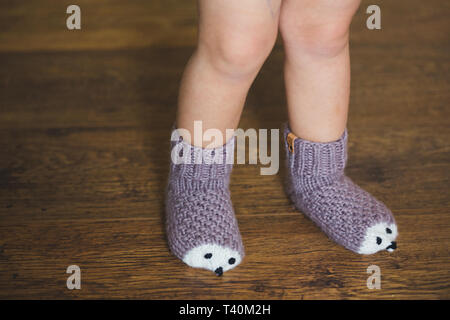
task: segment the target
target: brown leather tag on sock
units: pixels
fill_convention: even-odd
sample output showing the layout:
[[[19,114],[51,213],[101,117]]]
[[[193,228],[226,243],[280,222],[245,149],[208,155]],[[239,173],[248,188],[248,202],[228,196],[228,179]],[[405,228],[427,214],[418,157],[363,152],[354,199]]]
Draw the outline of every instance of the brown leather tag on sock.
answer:
[[[288,144],[288,148],[291,153],[294,153],[294,142],[297,137],[296,137],[292,132],[288,134],[286,139]]]

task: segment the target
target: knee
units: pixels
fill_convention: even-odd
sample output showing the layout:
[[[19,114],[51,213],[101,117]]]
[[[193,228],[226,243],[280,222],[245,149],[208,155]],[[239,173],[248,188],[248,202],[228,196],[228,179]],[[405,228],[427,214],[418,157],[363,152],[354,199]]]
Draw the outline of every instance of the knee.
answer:
[[[286,54],[295,53],[309,54],[330,57],[336,56],[347,46],[350,24],[354,14],[359,6],[360,0],[343,0],[337,2],[322,12],[319,8],[314,13],[304,17],[296,15],[285,9],[280,18],[280,30],[286,50]]]
[[[253,76],[257,73],[268,56],[274,45],[276,38],[276,32],[272,34],[263,33],[243,35],[225,35],[214,37],[210,39],[201,41],[199,43],[198,51],[204,55],[217,71],[233,77],[240,77]]]

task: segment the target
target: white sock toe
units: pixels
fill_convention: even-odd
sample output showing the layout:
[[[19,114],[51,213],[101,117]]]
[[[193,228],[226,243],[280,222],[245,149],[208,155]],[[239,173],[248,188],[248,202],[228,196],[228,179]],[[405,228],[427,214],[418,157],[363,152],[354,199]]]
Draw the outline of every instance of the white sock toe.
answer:
[[[238,252],[229,248],[214,244],[205,244],[196,247],[188,251],[183,258],[183,262],[194,268],[201,268],[210,270],[214,272],[218,275],[222,275],[222,273],[231,269],[238,265],[241,261],[242,258]]]
[[[395,240],[398,234],[397,227],[395,224],[379,223],[367,229],[364,239],[359,249],[359,254],[372,254],[382,250],[386,250],[390,253],[396,249],[396,244]]]

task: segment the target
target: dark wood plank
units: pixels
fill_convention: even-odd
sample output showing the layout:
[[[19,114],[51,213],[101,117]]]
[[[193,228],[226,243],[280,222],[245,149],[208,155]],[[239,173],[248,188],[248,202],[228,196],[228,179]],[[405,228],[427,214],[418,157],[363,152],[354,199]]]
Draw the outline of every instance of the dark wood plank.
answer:
[[[76,220],[2,224],[0,230],[2,235],[1,250],[0,298],[16,297],[33,298],[37,297],[56,298],[181,298],[217,298],[222,299],[235,298],[296,299],[329,298],[448,298],[448,269],[442,267],[448,265],[448,248],[441,244],[447,240],[449,226],[446,212],[416,212],[398,215],[399,224],[405,226],[415,225],[420,220],[420,228],[433,231],[432,235],[417,232],[415,228],[403,228],[399,241],[401,246],[395,254],[383,253],[372,256],[361,256],[336,246],[329,240],[308,220],[300,215],[246,215],[239,218],[247,255],[242,265],[220,278],[216,277],[209,271],[188,268],[169,253],[159,219],[144,218],[112,219],[103,220],[91,218]],[[66,269],[71,264],[79,265],[82,273],[82,290],[72,291],[65,289]],[[382,290],[370,290],[366,288],[367,267],[373,264],[379,265],[382,275]]]

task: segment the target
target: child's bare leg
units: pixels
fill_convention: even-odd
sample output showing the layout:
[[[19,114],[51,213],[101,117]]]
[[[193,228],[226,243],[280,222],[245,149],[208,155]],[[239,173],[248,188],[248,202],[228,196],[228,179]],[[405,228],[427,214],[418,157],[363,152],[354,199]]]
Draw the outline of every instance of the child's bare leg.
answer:
[[[289,181],[288,192],[296,207],[308,216],[332,239],[350,250],[363,254],[369,254],[386,249],[391,252],[396,249],[397,226],[390,210],[382,203],[352,182],[344,173],[347,157],[347,133],[346,128],[349,93],[350,73],[348,35],[351,19],[359,4],[359,0],[283,0],[280,17],[280,27],[286,50],[285,76],[287,92],[289,123],[285,130]]]
[[[302,138],[318,142],[334,141],[341,136],[346,126],[350,85],[350,71],[348,38],[350,22],[359,5],[360,0],[283,0],[280,21],[280,29],[283,39],[286,53],[285,72],[289,119],[289,123],[292,131]]]
[[[182,81],[179,96],[179,103],[176,123],[178,127],[188,129],[193,137],[193,124],[195,120],[203,120],[203,130],[211,128],[220,129],[225,138],[225,129],[237,127],[249,87],[253,81],[272,48],[277,37],[279,8],[281,0],[199,0],[199,7],[200,16],[199,23],[199,40],[197,49],[191,58],[186,68]],[[209,144],[203,142],[203,147]],[[216,144],[221,145],[224,141]]]

